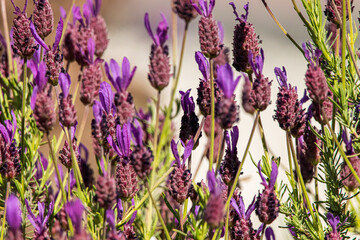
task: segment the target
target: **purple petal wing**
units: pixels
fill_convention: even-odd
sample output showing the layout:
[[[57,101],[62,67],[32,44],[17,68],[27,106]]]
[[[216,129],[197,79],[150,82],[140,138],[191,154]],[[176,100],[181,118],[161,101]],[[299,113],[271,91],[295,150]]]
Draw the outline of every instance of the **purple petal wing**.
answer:
[[[64,25],[63,20],[60,16],[60,19],[58,23],[58,26],[57,26],[55,39],[52,50],[55,51],[56,49],[59,45],[61,38],[63,30]]]
[[[131,135],[131,132],[130,123],[128,122],[124,124],[122,130],[122,140],[121,138],[120,142],[123,142],[123,153],[127,156],[131,155],[130,154]]]
[[[90,24],[92,13],[92,8],[91,10],[92,6],[91,5],[89,6],[86,2],[83,6],[83,15],[85,19],[86,23],[87,26],[91,25]]]
[[[199,4],[202,10],[202,13],[200,10],[199,14],[205,16],[209,15],[208,14],[207,7],[207,2],[204,2],[204,0],[199,0]]]
[[[67,15],[67,13],[65,9],[61,6],[60,7],[60,15],[62,19],[66,19]]]
[[[40,230],[39,225],[38,218],[36,217],[35,216],[32,211],[30,207],[27,199],[25,199],[25,203],[28,213],[28,218],[30,222],[38,232]]]
[[[6,219],[8,223],[9,226],[14,229],[19,229],[21,226],[22,218],[21,213],[20,202],[16,196],[12,194],[11,194],[7,200],[6,207]]]
[[[79,21],[82,26],[84,26],[85,25],[82,18],[80,7],[76,6],[74,6],[72,11],[73,13],[73,23],[74,25],[76,21]]]
[[[269,184],[270,189],[272,189],[275,185],[276,180],[278,173],[278,167],[275,161],[272,161],[272,169],[270,177]]]
[[[231,5],[233,9],[233,13],[235,14],[236,18],[235,20],[241,21],[241,20],[236,10],[236,6],[235,6],[234,2],[230,2],[229,5]]]
[[[46,85],[48,80],[47,80],[46,76],[47,68],[46,63],[43,61],[41,61],[39,65],[39,69],[37,79],[38,77],[38,82],[39,90],[43,90]]]
[[[84,207],[79,199],[75,199],[77,200],[69,202],[65,205],[65,210],[69,216],[76,231],[76,233],[79,233],[81,230],[82,212],[83,214]]]
[[[219,20],[218,22],[218,26],[219,32],[220,42],[223,43],[224,39],[224,29],[222,24]]]
[[[43,40],[38,34],[32,21],[30,23],[30,29],[33,36],[37,42],[39,44],[45,49],[46,49],[48,52],[49,48]]]
[[[5,126],[0,123],[0,132],[2,135],[5,141],[5,142],[10,143],[10,137],[8,131]]]
[[[168,33],[168,23],[164,14],[162,13],[161,12],[162,21],[158,24],[157,31],[157,36],[159,45],[163,45],[168,38],[167,31]]]
[[[115,81],[115,87],[119,93],[122,90],[121,85],[122,80],[120,76],[121,76],[121,72],[119,64],[113,59],[111,59],[110,62],[110,67],[111,73],[113,77],[114,83]]]
[[[93,112],[94,118],[97,123],[100,123],[102,116],[103,109],[101,103],[99,101],[95,100],[93,106]]]
[[[54,206],[54,201],[52,200],[49,205],[47,215],[44,220],[43,223],[43,225],[47,226],[46,225],[50,217],[53,212]]]
[[[124,155],[123,154],[120,150],[119,148],[113,140],[111,136],[109,135],[107,138],[107,140],[110,145],[114,150],[120,157]]]
[[[275,240],[275,235],[272,228],[270,227],[268,227],[265,231],[266,240]]]
[[[338,216],[334,217],[332,213],[328,212],[326,216],[327,216],[327,219],[329,223],[332,228],[332,231],[335,232],[337,231],[337,225],[339,224],[340,220]]]
[[[209,65],[208,61],[207,60],[203,55],[202,53],[198,51],[198,52],[195,53],[195,59],[198,65],[199,69],[202,74],[204,78],[204,80],[208,80],[210,78]]]
[[[33,89],[33,90],[30,101],[30,106],[32,110],[34,110],[36,102],[37,92],[39,87],[37,86],[36,85]]]
[[[184,150],[183,156],[183,160],[182,164],[184,165],[186,160],[188,159],[191,154],[194,144],[194,140],[192,138],[187,144]]]
[[[207,172],[208,185],[210,193],[215,193],[216,191],[216,180],[214,170],[210,171]]]
[[[102,106],[107,113],[110,113],[113,102],[114,95],[111,88],[110,84],[109,84],[106,82],[102,82],[100,86],[99,94],[99,98],[102,105]]]
[[[118,219],[122,219],[123,213],[123,208],[121,199],[119,198],[116,206],[117,210],[117,215]]]
[[[237,144],[239,135],[239,131],[238,126],[234,126],[236,127],[233,127],[233,131],[231,132],[232,142],[232,150],[233,152],[235,148],[236,149]]]
[[[286,71],[284,67],[283,68],[283,72],[280,68],[276,67],[275,67],[274,71],[277,78],[277,80],[280,86],[283,87],[287,88],[288,90],[287,80]]]
[[[229,132],[227,131],[225,131],[225,141],[228,148],[231,149],[230,138]]]
[[[95,62],[94,61],[95,47],[95,42],[93,38],[89,38],[88,41],[87,48],[88,46],[88,55],[89,55],[88,57],[91,63]]]
[[[102,4],[102,0],[95,0],[95,4],[94,11],[95,16],[99,15],[101,6]]]
[[[109,224],[112,230],[116,229],[115,228],[115,215],[113,210],[109,209],[107,210],[106,211],[106,220]]]
[[[192,0],[190,0],[190,2],[195,10],[201,15],[202,15],[202,13],[201,9],[200,9],[198,4],[192,2]]]
[[[120,86],[121,90],[125,91],[128,87],[130,83],[130,65],[129,60],[125,57],[124,56],[122,63],[122,82],[121,80]]]
[[[268,186],[266,179],[262,172],[261,163],[261,161],[259,161],[258,166],[258,171],[262,181],[261,184],[263,184],[265,187]]]
[[[250,219],[250,216],[255,209],[256,207],[255,203],[256,197],[255,195],[253,199],[253,200],[250,205],[249,204],[247,211],[246,209],[245,217],[246,219]]]
[[[66,97],[68,96],[71,82],[70,77],[67,73],[60,73],[59,76],[59,84],[61,88],[65,98]]]
[[[84,152],[85,158],[84,156],[83,160],[86,164],[87,160],[88,162],[89,152],[86,146],[82,143],[80,143],[79,146],[79,152],[80,156],[82,156],[81,152]]]
[[[178,167],[182,166],[181,165],[181,163],[177,147],[177,142],[176,144],[174,140],[172,140],[171,143],[171,149],[177,163]]]
[[[233,208],[234,208],[237,213],[238,213],[239,217],[242,217],[242,215],[238,206],[235,199],[233,198],[231,198],[230,203]]]
[[[211,14],[213,9],[215,5],[215,0],[210,0],[208,12],[208,16],[209,15]]]
[[[38,216],[42,221],[44,218],[45,211],[44,206],[45,208],[44,203],[38,202],[38,212],[39,212]]]
[[[7,45],[5,40],[2,34],[0,32],[0,42],[3,46],[4,47],[6,48]]]
[[[152,39],[155,44],[159,45],[159,44],[156,40],[154,36],[150,25],[149,19],[149,15],[147,12],[144,17],[144,21],[145,27],[149,35]]]

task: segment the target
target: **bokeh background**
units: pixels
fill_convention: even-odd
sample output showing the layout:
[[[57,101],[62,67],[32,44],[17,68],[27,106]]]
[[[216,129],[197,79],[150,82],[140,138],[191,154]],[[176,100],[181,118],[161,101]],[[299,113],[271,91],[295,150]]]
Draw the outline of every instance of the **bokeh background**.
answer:
[[[164,13],[171,25],[171,0],[103,0],[101,13],[107,22],[110,42],[108,48],[103,57],[107,62],[112,58],[120,62],[124,56],[128,57],[132,66],[137,65],[137,71],[129,89],[133,96],[137,108],[146,106],[149,99],[156,96],[156,92],[152,88],[147,79],[147,75],[151,40],[146,31],[143,22],[145,12],[149,12],[151,25],[154,29],[160,20],[160,13]],[[265,54],[264,74],[274,80],[272,86],[272,104],[261,115],[268,144],[274,155],[280,157],[282,165],[279,175],[279,179],[286,180],[285,173],[287,166],[287,157],[285,139],[285,132],[281,130],[273,119],[278,84],[273,71],[274,67],[280,67],[285,66],[287,70],[288,80],[292,85],[298,86],[298,94],[302,95],[304,88],[304,76],[306,69],[306,62],[303,56],[285,36],[273,21],[260,0],[250,0],[248,20],[255,26],[256,32],[260,37]],[[192,88],[192,95],[196,99],[196,88],[199,82],[200,73],[194,58],[195,51],[199,50],[197,31],[198,18],[190,23],[183,66],[179,83],[179,90],[186,90]],[[280,0],[270,1],[268,3],[274,14],[293,38],[300,44],[308,39],[307,31],[293,8],[291,1]],[[262,188],[256,168],[248,156],[240,181],[246,207],[252,199]],[[231,48],[233,29],[236,23],[234,14],[228,0],[218,0],[213,14],[216,19],[223,23],[225,34],[224,42],[226,46]],[[238,124],[240,131],[238,147],[239,159],[242,155],[250,133],[254,117],[240,109],[240,120]],[[260,136],[257,131],[250,148],[250,153],[255,162],[259,161],[263,153]],[[70,7],[72,0],[50,0],[54,10],[56,23],[59,18],[59,7],[63,6],[67,11]],[[291,238],[287,231],[276,226],[284,226],[281,216],[272,225],[278,239],[284,239]],[[90,126],[91,118],[89,117],[82,141],[86,144],[91,152],[91,130]],[[177,43],[178,51],[176,58],[178,62],[181,41],[184,25],[183,20],[177,19],[178,37]],[[204,148],[199,146],[193,154],[193,169],[197,166]],[[7,10],[9,27],[13,18],[13,8],[9,0],[7,0]],[[73,64],[70,68],[70,73],[74,83],[80,70]],[[167,87],[162,94],[162,103],[167,105],[171,87]],[[204,160],[197,181],[204,177],[207,170],[208,162]],[[239,14],[244,13],[243,6],[247,1],[235,1]],[[83,105],[77,99],[78,120],[82,120]],[[236,92],[238,102],[240,103],[241,91],[243,81],[241,80]],[[358,1],[355,1],[354,19],[358,17],[359,6]],[[253,220],[255,229],[260,225],[254,213]],[[22,6],[25,0],[14,0],[16,5]],[[54,38],[54,34],[46,39],[50,45]],[[96,168],[95,159],[91,153],[92,166]],[[301,0],[296,0],[299,7],[303,11]],[[76,5],[82,6],[85,1],[76,1]],[[171,33],[170,31],[168,45],[172,45]],[[32,1],[30,0],[28,12],[32,9]],[[201,142],[205,145],[206,141],[204,136]],[[54,134],[61,132],[59,127]],[[179,131],[175,131],[175,136],[177,137]],[[180,121],[176,125],[178,130]]]

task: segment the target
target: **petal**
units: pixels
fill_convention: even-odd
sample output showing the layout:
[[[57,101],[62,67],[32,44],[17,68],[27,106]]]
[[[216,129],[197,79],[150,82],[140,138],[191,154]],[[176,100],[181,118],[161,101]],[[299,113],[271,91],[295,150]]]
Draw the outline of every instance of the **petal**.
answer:
[[[200,9],[198,4],[192,2],[192,0],[190,0],[190,2],[195,10],[201,15],[202,15],[202,13],[201,9]],[[202,1],[204,0],[199,0]]]
[[[270,177],[269,184],[270,189],[272,189],[275,185],[276,180],[278,173],[278,167],[275,161],[272,161],[272,169]]]
[[[43,226],[47,226],[46,225],[50,217],[53,212],[54,208],[54,201],[52,200],[49,205],[47,215],[44,220],[43,222]]]
[[[94,100],[93,107],[93,112],[94,118],[97,123],[100,123],[102,116],[103,110],[102,106],[100,102],[96,100]]]
[[[79,21],[82,26],[84,26],[84,24],[81,13],[80,7],[76,6],[74,6],[72,11],[73,13],[73,24],[75,24],[77,20],[78,21]]]
[[[231,198],[230,203],[231,205],[238,214],[239,217],[242,217],[242,215],[238,206],[235,199],[233,198]]]
[[[120,86],[121,90],[126,90],[128,87],[130,83],[130,65],[129,60],[125,57],[124,56],[122,63],[122,81]]]
[[[38,220],[33,213],[30,207],[27,199],[25,199],[25,203],[28,213],[28,218],[31,224],[38,230],[39,228]]]
[[[159,45],[159,44],[156,40],[154,36],[150,25],[149,19],[149,15],[147,12],[144,17],[144,21],[145,27],[149,35],[152,39],[155,44]]]
[[[10,137],[8,131],[5,126],[0,123],[0,132],[2,135],[6,143],[10,143]]]
[[[101,6],[102,4],[102,0],[95,0],[94,14],[95,16],[99,15]]]
[[[91,63],[95,62],[94,61],[95,47],[95,42],[93,38],[89,38],[88,41],[87,45],[88,49],[88,55],[89,55],[88,57]]]
[[[32,110],[34,110],[36,102],[37,93],[38,89],[38,86],[35,86],[33,89],[30,101],[30,105]]]
[[[38,202],[38,212],[39,210],[38,218],[40,219],[40,223],[44,218],[45,211],[44,207],[44,203]]]
[[[39,65],[39,69],[37,79],[38,77],[38,82],[39,90],[43,90],[46,85],[48,81],[46,77],[47,67],[45,62],[43,61],[41,61]]]
[[[117,215],[118,219],[122,219],[123,213],[123,208],[121,199],[119,198],[116,206],[117,210]]]
[[[46,49],[48,52],[49,48],[43,40],[38,34],[32,21],[30,23],[30,29],[33,36],[37,42],[39,44],[45,49]]]
[[[195,53],[195,59],[198,65],[199,69],[202,74],[204,78],[204,80],[208,80],[210,79],[209,64],[207,60],[203,55],[202,53],[198,51],[198,52]]]
[[[110,62],[110,69],[114,80],[116,84],[115,85],[119,92],[121,91],[121,72],[119,64],[113,59],[111,59]]]
[[[266,240],[275,240],[275,235],[272,228],[270,227],[268,227],[265,231]]]
[[[208,16],[209,15],[211,14],[213,9],[215,5],[215,0],[210,0],[208,12]]]
[[[240,19],[238,14],[236,10],[236,6],[235,6],[234,2],[230,2],[229,5],[231,5],[233,9],[233,13],[235,14],[236,18],[235,20],[237,20],[241,22],[241,19]]]
[[[181,165],[181,163],[177,147],[177,142],[176,144],[174,140],[172,140],[171,143],[171,149],[177,163],[177,166],[180,167]]]
[[[84,207],[79,199],[76,199],[76,200],[69,202],[65,205],[65,210],[69,216],[76,231],[76,233],[79,233],[81,230],[82,212],[83,214]]]
[[[61,38],[63,30],[64,25],[63,20],[60,16],[60,19],[58,23],[58,26],[57,26],[55,39],[52,50],[55,51],[59,45]]]
[[[111,113],[110,112],[113,102],[114,95],[111,88],[110,84],[109,84],[106,82],[102,82],[100,86],[99,94],[99,98],[102,105],[102,106],[107,113]]]
[[[232,142],[232,150],[233,152],[236,148],[238,140],[239,135],[239,131],[238,126],[234,126],[236,127],[233,127],[233,131],[231,132]]]
[[[157,31],[157,36],[159,44],[160,45],[162,46],[168,38],[167,31],[168,33],[168,23],[164,14],[162,13],[161,12],[162,21],[158,24]]]
[[[194,144],[194,140],[192,138],[187,144],[184,150],[183,156],[183,160],[182,164],[184,165],[186,160],[188,159],[191,154]]]
[[[224,29],[222,24],[219,20],[218,22],[218,27],[219,31],[220,43],[224,44],[223,43],[224,39]]]
[[[125,155],[128,156],[130,155],[130,151],[131,137],[131,132],[130,123],[128,122],[124,124],[122,130],[121,129],[122,135],[121,133],[122,139],[121,137],[120,142],[122,142],[122,150]]]
[[[250,219],[250,216],[255,209],[256,207],[255,203],[256,197],[255,195],[253,199],[253,200],[250,205],[249,205],[247,210],[245,214],[245,218],[248,219]]]
[[[107,211],[106,209],[106,220],[109,224],[112,230],[116,229],[115,228],[115,214],[113,210],[112,209],[108,209]]]
[[[111,136],[110,135],[106,138],[108,142],[113,149],[120,157],[124,155],[123,154],[120,150],[116,144],[113,140]]]
[[[70,77],[67,73],[60,73],[59,76],[59,84],[61,88],[65,98],[66,97],[68,96],[71,82]]]
[[[60,7],[60,15],[62,19],[66,19],[67,15],[67,13],[65,9],[61,6]]]
[[[199,0],[199,4],[202,10],[202,12],[199,12],[199,14],[204,16],[208,16],[207,6],[207,2],[204,2],[204,0]]]
[[[216,189],[216,180],[214,170],[210,171],[207,172],[208,185],[210,193],[215,193]]]
[[[229,132],[227,131],[225,131],[225,141],[227,145],[227,148],[231,150],[230,137]]]
[[[12,194],[11,194],[7,200],[6,207],[6,219],[8,223],[9,226],[14,229],[19,229],[21,226],[22,218],[21,213],[20,202],[16,196]]]
[[[263,184],[265,187],[269,185],[268,184],[265,177],[264,176],[262,172],[261,163],[261,161],[259,161],[258,166],[258,171],[262,181],[261,184]]]
[[[89,27],[90,23],[92,14],[91,4],[89,7],[89,5],[85,3],[83,6],[83,15],[85,19],[87,27],[88,25]]]
[[[288,90],[287,80],[286,71],[284,67],[283,68],[284,71],[283,72],[280,68],[276,67],[275,67],[274,71],[277,78],[277,80],[280,86],[283,87],[287,88]]]

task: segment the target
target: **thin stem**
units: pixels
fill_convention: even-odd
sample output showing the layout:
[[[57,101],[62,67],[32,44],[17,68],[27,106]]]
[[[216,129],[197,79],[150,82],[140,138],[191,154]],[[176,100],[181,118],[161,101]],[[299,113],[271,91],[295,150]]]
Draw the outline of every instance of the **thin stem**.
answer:
[[[2,227],[1,236],[1,240],[3,240],[5,230],[6,214],[7,200],[9,196],[10,188],[10,181],[7,181],[6,188],[6,193],[5,200],[4,209],[3,218]]]
[[[78,162],[76,156],[74,152],[72,141],[72,136],[70,128],[68,128],[68,141],[71,153],[72,162],[72,166],[78,189],[80,190],[82,185],[83,185],[83,180],[79,167]]]
[[[237,171],[236,175],[225,205],[226,214],[225,229],[225,239],[228,239],[229,219],[229,209],[230,201],[234,193],[241,171],[242,168],[245,162],[246,157],[250,147],[253,136],[255,132],[256,127],[260,116],[260,112],[258,111],[257,110],[256,115],[251,132],[249,138],[246,148],[239,167]]]
[[[83,116],[79,131],[78,137],[77,139],[79,145],[81,141],[81,140],[86,124],[88,116],[89,110],[89,105],[86,105],[84,109]]]
[[[176,58],[177,52],[177,14],[173,11],[171,11],[172,23],[171,34],[172,32],[172,48],[173,72],[173,78],[175,78],[176,74],[176,62],[177,56]],[[175,8],[174,7],[174,3],[175,2],[171,1],[171,9]]]
[[[106,209],[104,209],[104,213],[103,224],[103,228],[102,239],[105,240],[106,238],[106,211],[107,213]]]
[[[265,136],[264,129],[262,124],[261,117],[259,117],[259,121],[258,126],[261,137],[263,147],[265,154],[265,155],[267,162],[268,167],[270,168],[270,160],[269,155],[268,151],[269,152]]]
[[[293,170],[292,161],[290,148],[288,139],[288,135],[286,133],[286,135],[287,151],[289,164],[289,168],[291,180],[291,184],[293,189],[295,188],[294,184],[293,184],[295,181]]]
[[[217,239],[218,233],[219,235],[220,228],[217,228],[212,238],[212,240],[213,240]]]
[[[53,149],[49,136],[49,135],[47,132],[46,136],[49,147],[52,160],[53,164],[54,165],[57,177],[60,187],[60,189],[62,196],[64,204],[66,203],[66,194],[62,181],[61,177],[57,163],[55,154],[53,150]]]
[[[319,194],[318,179],[318,169],[316,165],[315,170],[315,179],[314,183],[315,187],[315,203],[318,203],[319,201]],[[319,204],[316,204],[317,212],[319,209]]]
[[[325,119],[327,126],[328,127],[335,142],[339,150],[341,156],[343,157],[351,172],[354,176],[358,183],[360,184],[360,179],[353,167],[351,163],[345,153],[334,132],[330,126],[323,108],[321,108],[323,117]]]
[[[219,143],[218,141],[219,146],[217,155],[216,160],[216,167],[215,174],[217,174],[220,167],[221,162],[220,158],[221,152],[222,152],[224,148],[225,132],[220,136]]]
[[[288,139],[292,155],[294,162],[297,175],[297,176],[300,181],[301,188],[307,204],[310,211],[310,213],[314,222],[316,222],[316,220],[312,206],[308,195],[307,192],[300,169],[299,163],[298,162],[293,144],[293,143],[291,140],[291,136],[289,132],[287,132],[288,136]]]
[[[71,192],[70,188],[71,190],[71,184],[70,171],[70,167],[68,170],[68,201],[70,201],[71,195],[70,190]]]
[[[23,83],[22,102],[22,106],[21,125],[21,163],[22,169],[23,171],[26,165],[25,162],[25,117],[26,97],[27,77],[27,60],[25,57],[24,61],[23,70]],[[25,189],[24,176],[24,174],[21,174],[21,181],[23,189]]]
[[[59,46],[63,45],[62,44],[63,39],[67,28],[68,23],[72,14],[72,10],[75,4],[75,1],[77,0],[72,0],[72,2],[68,12],[67,11],[67,16],[64,23],[64,27],[62,33],[61,40],[60,38]]]
[[[342,82],[343,88],[345,91],[346,83],[346,78],[345,80],[346,74],[346,67],[345,69],[346,61],[346,38],[347,40],[346,32],[347,34],[346,25],[346,0],[342,0],[343,19],[342,22],[342,52],[341,57],[342,55]]]
[[[205,121],[205,117],[203,117],[199,127],[195,135],[194,140],[194,144],[195,144],[200,136],[200,134],[204,125]]]
[[[266,9],[275,22],[281,30],[296,47],[303,53],[303,50],[290,35],[280,23],[272,12],[268,5],[267,4],[265,0],[262,0],[262,2],[264,5]]]
[[[210,65],[210,81],[211,87],[211,142],[210,146],[209,163],[209,171],[212,171],[212,167],[214,158],[214,147],[215,129],[215,99],[214,80],[214,75],[213,70],[214,65],[213,60],[212,58],[209,59]]]
[[[12,56],[12,52],[10,44],[10,37],[8,24],[7,19],[7,14],[6,9],[5,0],[1,0],[1,12],[3,24],[5,41],[6,41],[7,56],[9,71],[10,74],[9,75],[13,72],[13,65]]]
[[[171,240],[171,238],[165,223],[157,206],[155,200],[154,200],[150,189],[148,185],[146,184],[145,184],[149,194],[152,204],[154,207],[158,216],[158,218],[159,218],[163,229],[167,240]]]
[[[178,70],[177,71],[177,75],[171,93],[170,101],[167,109],[165,119],[163,125],[166,126],[169,124],[172,110],[173,105],[175,97],[175,95],[179,79],[182,66],[183,59],[185,50],[185,45],[187,36],[188,28],[188,23],[186,23],[185,26],[185,28],[183,36],[182,44],[180,57]],[[160,138],[161,139],[163,139],[167,133],[167,131],[162,131]],[[161,149],[158,149],[158,154],[160,150]]]
[[[160,91],[158,91],[157,96],[156,108],[155,125],[154,133],[153,148],[153,152],[156,154],[155,159],[157,159],[157,147],[158,141],[159,121],[160,103]]]

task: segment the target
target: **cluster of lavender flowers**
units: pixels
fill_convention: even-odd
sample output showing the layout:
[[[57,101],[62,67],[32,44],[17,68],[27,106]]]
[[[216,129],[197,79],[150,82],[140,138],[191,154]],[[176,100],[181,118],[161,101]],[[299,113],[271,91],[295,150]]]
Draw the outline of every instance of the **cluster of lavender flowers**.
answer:
[[[172,0],[172,10],[185,24],[183,43],[178,66],[171,66],[168,38],[170,27],[164,13],[154,32],[147,12],[144,17],[145,28],[151,40],[149,52],[148,82],[158,93],[147,109],[137,108],[128,89],[137,71],[124,56],[121,62],[114,59],[108,61],[102,57],[109,43],[107,26],[100,12],[102,0],[87,0],[83,6],[72,5],[68,11],[62,8],[52,46],[45,43],[55,27],[53,10],[48,0],[34,0],[33,12],[28,17],[26,0],[22,9],[11,0],[14,11],[11,31],[0,34],[0,164],[0,206],[2,221],[0,239],[130,239],[237,239],[246,240],[275,239],[274,229],[284,228],[295,239],[347,239],[350,232],[358,232],[360,211],[356,209],[360,184],[360,139],[360,95],[357,87],[360,76],[354,44],[355,36],[352,18],[353,1],[328,1],[323,10],[320,1],[303,1],[304,9],[310,21],[306,20],[294,2],[294,6],[309,32],[311,40],[299,46],[280,24],[272,13],[266,1],[262,1],[273,18],[304,56],[308,63],[304,78],[306,90],[299,96],[297,87],[291,85],[285,68],[274,67],[274,73],[279,86],[273,119],[285,133],[288,152],[288,164],[270,151],[261,120],[262,112],[270,108],[273,80],[264,72],[265,54],[254,26],[248,19],[250,4],[245,4],[243,14],[238,13],[235,3],[231,2],[229,8],[235,15],[232,49],[224,45],[224,29],[213,13],[216,0]],[[181,67],[185,58],[194,58],[201,75],[196,89],[178,90]],[[243,171],[257,171],[263,186],[246,209],[243,197],[249,194],[239,185]],[[254,117],[253,126],[243,155],[239,155],[240,109]],[[187,28],[198,17],[199,51],[188,55],[184,50]],[[253,169],[243,169],[257,127],[260,133],[263,155],[261,159],[253,159]],[[203,159],[194,159],[201,146],[205,147],[203,157],[208,159],[207,177],[196,184],[195,180]],[[85,146],[82,142],[91,107],[93,115],[91,122],[92,146]],[[173,80],[170,101],[165,108],[161,108],[161,95]],[[69,69],[75,63],[81,68],[77,81],[73,81]],[[53,130],[57,124],[63,129],[57,137]],[[280,171],[284,171],[287,177],[286,181],[277,178]],[[181,117],[180,130],[176,131],[174,122]],[[320,20],[323,13],[327,17],[327,26]],[[90,158],[95,160],[97,168],[90,167]],[[80,107],[84,109],[83,117],[76,114]],[[237,91],[240,80],[244,82],[241,91]],[[279,223],[279,215],[283,215],[286,221]],[[174,111],[177,97],[180,109]],[[74,103],[77,97],[81,102],[79,106]],[[194,162],[199,165],[193,170]],[[326,190],[319,190],[319,184]],[[348,35],[347,24],[351,27]]]

